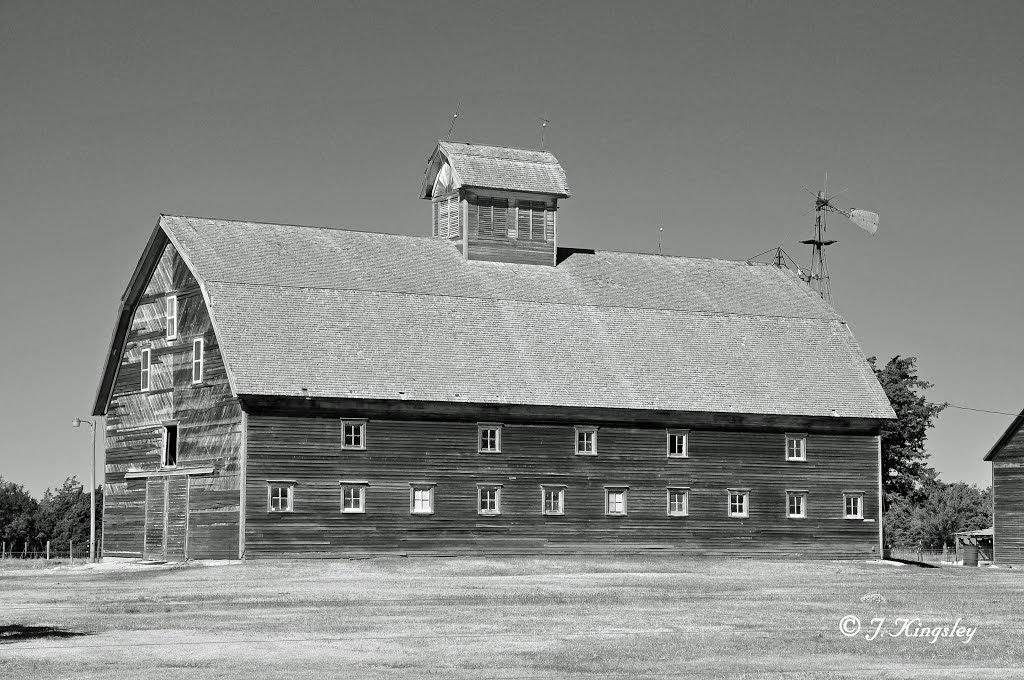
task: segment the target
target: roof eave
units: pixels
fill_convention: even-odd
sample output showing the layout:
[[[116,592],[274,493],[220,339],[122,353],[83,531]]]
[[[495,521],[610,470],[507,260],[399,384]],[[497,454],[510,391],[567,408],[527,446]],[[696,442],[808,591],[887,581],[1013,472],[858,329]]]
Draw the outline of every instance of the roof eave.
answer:
[[[109,348],[104,361],[103,368],[92,411],[92,416],[106,416],[127,338],[135,308],[153,271],[158,263],[164,248],[169,240],[160,223],[161,215],[138,262],[121,299],[116,318],[116,323],[112,333]]]
[[[1024,424],[1024,411],[1022,411],[1011,423],[1005,431],[984,457],[983,461],[992,461],[994,458],[1002,449],[1018,432]]]

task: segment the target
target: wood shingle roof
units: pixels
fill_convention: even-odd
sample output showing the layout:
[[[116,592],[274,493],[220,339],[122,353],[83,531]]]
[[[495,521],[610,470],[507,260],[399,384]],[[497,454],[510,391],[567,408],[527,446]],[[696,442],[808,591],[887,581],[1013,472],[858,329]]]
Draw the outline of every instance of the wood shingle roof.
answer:
[[[428,163],[428,167],[436,162],[439,154],[448,159],[458,184],[465,187],[518,191],[569,197],[570,191],[564,170],[554,155],[546,151],[531,150],[456,142],[440,141]],[[420,195],[425,197],[429,187],[426,183]],[[428,172],[428,184],[433,182],[433,176]]]
[[[203,287],[235,394],[330,397],[825,416],[892,418],[892,409],[845,322],[788,270],[739,262],[610,252],[574,252],[554,267],[464,260],[445,240],[332,229],[162,215],[158,226],[186,261]]]

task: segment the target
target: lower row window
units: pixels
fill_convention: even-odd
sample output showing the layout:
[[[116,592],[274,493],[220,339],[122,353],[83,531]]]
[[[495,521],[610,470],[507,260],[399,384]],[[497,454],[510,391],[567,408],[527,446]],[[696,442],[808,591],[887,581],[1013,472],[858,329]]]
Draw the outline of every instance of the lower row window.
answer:
[[[293,512],[295,481],[281,481],[268,481],[268,512]],[[341,513],[365,513],[366,481],[341,481]],[[481,515],[500,515],[502,511],[502,484],[477,484],[477,512]],[[415,514],[434,514],[434,484],[430,483],[410,484],[410,513]],[[541,510],[543,515],[565,515],[565,485],[541,485]],[[628,514],[628,486],[607,486],[605,490],[605,514],[609,516],[624,516]],[[671,487],[666,490],[666,511],[668,516],[689,516],[689,487]],[[749,489],[728,489],[728,517],[749,518],[750,505]],[[807,518],[807,491],[786,491],[786,516],[790,518]],[[863,504],[864,492],[843,492],[843,518],[848,519],[864,519]]]

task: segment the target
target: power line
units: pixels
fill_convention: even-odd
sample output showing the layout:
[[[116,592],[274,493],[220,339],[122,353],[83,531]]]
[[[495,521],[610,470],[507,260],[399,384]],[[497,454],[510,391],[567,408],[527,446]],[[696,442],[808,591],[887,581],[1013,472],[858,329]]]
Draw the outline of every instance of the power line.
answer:
[[[928,405],[946,407],[970,411],[993,414],[1003,415],[1015,417],[1020,417],[1022,413],[1013,413],[968,407],[946,402],[944,403],[926,402]]]

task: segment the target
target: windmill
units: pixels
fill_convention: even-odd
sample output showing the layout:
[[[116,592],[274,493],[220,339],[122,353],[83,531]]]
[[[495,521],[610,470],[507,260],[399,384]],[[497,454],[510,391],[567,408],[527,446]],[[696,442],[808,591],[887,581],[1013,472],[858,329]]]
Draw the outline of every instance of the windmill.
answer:
[[[827,196],[827,174],[824,189],[816,193],[808,191],[815,196],[814,210],[816,214],[811,238],[799,242],[812,246],[811,268],[806,272],[799,272],[804,281],[828,303],[832,304],[828,267],[825,248],[837,242],[826,238],[827,230],[827,214],[834,213],[842,215],[856,225],[873,235],[877,230],[879,218],[877,213],[857,209],[844,210],[835,206],[832,201],[838,194]]]

